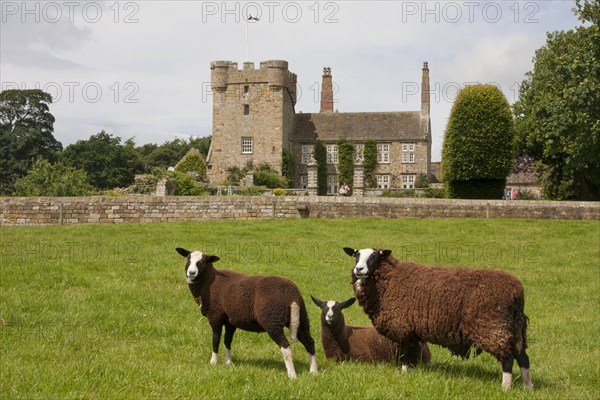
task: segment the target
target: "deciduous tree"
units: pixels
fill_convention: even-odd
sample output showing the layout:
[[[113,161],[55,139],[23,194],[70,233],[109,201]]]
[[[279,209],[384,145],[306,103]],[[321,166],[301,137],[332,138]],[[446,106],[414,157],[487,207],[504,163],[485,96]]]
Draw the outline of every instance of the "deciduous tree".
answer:
[[[87,140],[81,140],[68,146],[62,153],[62,159],[66,164],[86,171],[91,184],[100,189],[109,189],[119,187],[125,187],[131,185],[134,180],[135,174],[142,171],[136,170],[136,161],[131,159],[130,155],[120,141],[120,137],[115,137],[103,131],[92,136]]]
[[[576,13],[584,24],[573,30],[548,33],[546,45],[536,51],[533,70],[527,74],[521,85],[519,100],[514,106],[517,133],[516,144],[518,154],[531,156],[538,160],[537,169],[541,176],[541,183],[544,196],[551,199],[600,200],[600,30],[598,25],[600,21],[600,4],[596,1],[577,1]]]
[[[62,151],[62,144],[53,137],[53,129],[54,117],[49,110],[49,106],[52,102],[52,97],[47,93],[37,90],[5,90],[0,93],[0,172],[0,194],[11,194],[14,188],[14,184],[17,179],[25,175],[31,166],[34,159],[41,157],[48,160],[55,160],[58,152]]]
[[[18,179],[15,184],[15,195],[22,196],[85,196],[92,192],[93,188],[88,182],[85,171],[66,166],[60,162],[53,164],[42,158],[38,158],[33,164],[26,176]]]

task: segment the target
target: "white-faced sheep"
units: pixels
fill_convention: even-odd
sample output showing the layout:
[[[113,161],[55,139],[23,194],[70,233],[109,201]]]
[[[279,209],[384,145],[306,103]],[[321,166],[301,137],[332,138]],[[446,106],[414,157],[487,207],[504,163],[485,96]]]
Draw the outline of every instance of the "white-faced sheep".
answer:
[[[314,341],[310,334],[309,321],[304,301],[296,285],[291,281],[283,277],[246,275],[235,271],[214,268],[213,263],[218,261],[220,257],[205,254],[199,251],[190,251],[177,247],[176,252],[187,258],[185,269],[188,286],[194,298],[200,307],[202,315],[207,317],[212,329],[212,354],[210,364],[214,366],[217,362],[218,348],[223,327],[225,327],[224,343],[226,348],[225,364],[231,364],[231,344],[236,328],[254,332],[266,332],[280,348],[289,378],[296,378],[290,345],[284,333],[284,326],[289,328],[291,341],[297,337],[309,354],[310,373],[317,373]]]
[[[524,388],[531,391],[532,387],[526,339],[527,318],[524,312],[524,290],[519,280],[503,271],[493,270],[432,267],[406,262],[400,262],[391,255],[391,250],[368,249],[358,250],[343,248],[347,254],[356,258],[356,263],[353,269],[353,282],[356,298],[379,332],[401,345],[401,350],[409,343],[419,341],[437,344],[449,349],[456,355],[467,357],[472,349],[477,353],[483,351],[490,353],[500,362],[503,370],[502,388],[508,390],[512,383],[512,368],[515,358],[520,368]],[[406,366],[406,359],[401,356],[401,362]]]
[[[346,325],[342,310],[349,307],[355,302],[356,298],[351,298],[341,303],[334,301],[322,301],[311,295],[312,300],[321,310],[321,327],[322,345],[327,359],[338,361],[345,361],[349,360],[369,362],[393,362],[399,355],[399,349],[398,344],[383,336],[373,327],[365,327]],[[431,357],[430,351],[426,343],[421,343],[411,348],[408,355],[408,362],[415,366],[419,363],[429,364]]]

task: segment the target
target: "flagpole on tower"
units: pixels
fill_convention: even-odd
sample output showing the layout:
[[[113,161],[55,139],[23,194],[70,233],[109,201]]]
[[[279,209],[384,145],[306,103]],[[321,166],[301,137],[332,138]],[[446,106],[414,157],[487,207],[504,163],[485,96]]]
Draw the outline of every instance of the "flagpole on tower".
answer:
[[[245,61],[249,61],[248,56],[248,30],[249,20],[258,21],[260,20],[259,17],[255,17],[249,14],[248,15],[246,18],[246,25],[245,44]]]

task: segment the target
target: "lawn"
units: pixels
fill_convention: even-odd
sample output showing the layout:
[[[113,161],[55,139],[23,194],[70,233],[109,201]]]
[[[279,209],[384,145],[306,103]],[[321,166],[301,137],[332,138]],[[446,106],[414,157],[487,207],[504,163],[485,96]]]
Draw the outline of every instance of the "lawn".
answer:
[[[597,399],[600,395],[600,224],[596,221],[563,221],[487,219],[349,219],[335,220],[307,219],[299,220],[227,221],[126,225],[93,225],[60,227],[0,228],[0,399],[216,399],[220,398],[313,399],[454,399]],[[528,336],[534,392],[523,392],[515,364],[513,389],[507,394],[500,389],[501,368],[487,353],[466,362],[451,356],[448,350],[432,345],[432,364],[403,374],[396,365],[339,364],[326,360],[321,346],[319,310],[309,299],[310,294],[325,300],[345,300],[353,295],[349,277],[354,261],[342,251],[342,247],[389,247],[397,258],[431,264],[504,269],[522,280],[526,293],[525,310],[530,320]],[[224,366],[222,345],[219,365],[210,367],[211,330],[188,291],[184,275],[184,260],[175,251],[175,246],[217,254],[222,259],[215,266],[249,273],[283,275],[297,283],[306,301],[321,372],[316,376],[309,374],[306,353],[300,343],[293,344],[298,380],[288,380],[279,349],[266,335],[237,331],[233,344],[233,366]],[[356,304],[345,311],[347,324],[369,325],[367,316]]]

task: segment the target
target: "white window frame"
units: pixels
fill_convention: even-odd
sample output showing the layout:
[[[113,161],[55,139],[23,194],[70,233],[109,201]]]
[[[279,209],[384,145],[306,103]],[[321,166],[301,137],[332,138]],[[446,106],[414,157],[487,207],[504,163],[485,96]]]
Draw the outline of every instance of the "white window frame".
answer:
[[[308,164],[310,160],[314,150],[314,146],[312,145],[302,145],[301,162],[301,164],[307,165]]]
[[[338,176],[336,175],[327,175],[327,194],[330,195],[334,195],[338,194],[339,187],[339,183]]]
[[[377,183],[377,188],[380,189],[389,189],[390,187],[390,175],[376,175]]]
[[[381,144],[377,144],[377,162],[382,164],[389,163],[390,161],[390,144],[388,143],[379,143]]]
[[[403,143],[402,146],[402,163],[414,163],[415,161],[415,144],[413,143]]]
[[[337,144],[327,144],[326,148],[327,152],[327,164],[338,164],[338,148]]]
[[[254,138],[245,136],[241,138],[241,153],[244,154],[253,154],[253,139]]]
[[[402,189],[413,189],[415,188],[414,183],[415,185],[416,176],[414,175],[403,175],[401,176],[402,182]]]

